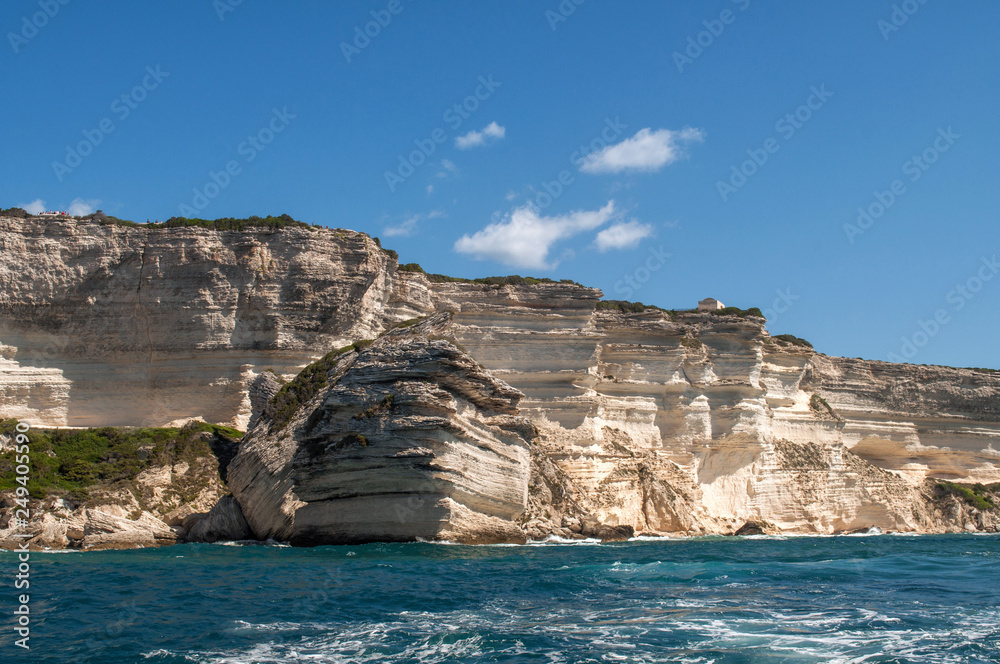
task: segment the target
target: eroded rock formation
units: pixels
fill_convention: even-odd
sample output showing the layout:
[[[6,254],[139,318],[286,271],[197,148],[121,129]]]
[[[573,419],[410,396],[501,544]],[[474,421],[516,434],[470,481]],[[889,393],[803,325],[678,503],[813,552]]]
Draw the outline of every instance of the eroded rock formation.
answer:
[[[365,349],[350,348],[321,362],[315,395],[301,381],[290,384],[277,396],[304,400],[288,417],[266,411],[255,428],[250,431],[229,469],[229,484],[255,534],[262,539],[286,540],[296,544],[349,543],[422,539],[482,543],[524,540],[515,520],[523,513],[527,499],[529,443],[535,432],[529,421],[516,415],[521,394],[487,372],[448,340],[432,338],[448,317],[441,315],[424,323],[385,335]]]
[[[242,426],[254,419],[230,481],[255,535],[303,542],[453,537],[473,542],[552,535],[620,537],[630,533],[733,533],[747,523],[765,524],[773,532],[839,532],[870,528],[924,532],[998,529],[997,513],[942,490],[940,482],[1000,483],[1000,374],[976,370],[906,365],[832,357],[769,336],[761,318],[651,309],[637,314],[597,306],[601,291],[569,283],[496,284],[433,280],[419,271],[400,271],[394,258],[364,234],[340,230],[289,228],[280,231],[132,228],[73,221],[0,219],[4,289],[0,297],[0,414],[42,425],[166,424],[196,418]],[[434,318],[431,342],[424,327],[390,332],[366,350],[338,355],[332,381],[278,427],[268,410],[281,383],[334,347],[376,337],[403,320],[449,312],[449,320]],[[507,396],[476,402],[481,389]],[[405,523],[390,516],[400,508],[412,517]]]

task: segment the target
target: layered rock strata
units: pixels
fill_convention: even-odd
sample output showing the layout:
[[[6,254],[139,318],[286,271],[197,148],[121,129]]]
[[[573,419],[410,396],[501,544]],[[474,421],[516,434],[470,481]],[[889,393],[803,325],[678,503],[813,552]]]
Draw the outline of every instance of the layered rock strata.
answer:
[[[223,232],[201,229],[128,228],[84,222],[0,218],[0,272],[6,285],[0,297],[0,414],[41,425],[166,424],[194,418],[246,427],[254,416],[244,466],[275,480],[272,490],[244,475],[240,501],[255,534],[308,541],[441,536],[461,508],[511,524],[533,537],[716,532],[733,532],[746,522],[765,524],[775,532],[835,532],[869,527],[927,532],[997,528],[993,513],[941,494],[939,482],[1000,483],[1000,374],[976,370],[918,366],[832,357],[769,336],[762,319],[693,312],[626,312],[597,306],[602,292],[570,283],[489,284],[432,279],[420,272],[399,270],[394,258],[365,235],[349,231],[295,228]],[[264,412],[281,383],[332,348],[375,337],[399,322],[447,311],[452,320],[435,322],[439,332],[464,347],[482,379],[501,381],[518,391],[517,410],[495,411],[529,419],[534,428],[527,470],[496,461],[506,475],[528,478],[531,492],[517,510],[514,498],[468,499],[475,492],[435,486],[431,493],[456,504],[421,512],[409,531],[384,523],[368,533],[322,504],[352,504],[357,512],[387,510],[372,468],[383,449],[404,445],[388,424],[390,447],[355,445],[359,475],[375,483],[325,486],[315,478],[336,473],[321,460],[331,448],[311,459],[302,452],[319,420],[309,420],[318,408],[330,416],[315,435],[340,440],[352,432],[369,439],[350,410],[392,391],[372,377],[334,398],[274,433]],[[459,423],[465,412],[427,383],[399,377],[401,401]],[[393,341],[337,360],[363,365]],[[461,427],[478,432],[494,416],[472,411]],[[294,483],[320,487],[305,500],[295,497]],[[459,369],[444,363],[435,381]],[[259,442],[278,435],[272,449]]]
[[[247,434],[240,451],[229,468],[229,483],[254,533],[260,538],[284,540],[295,544],[356,543],[374,541],[449,540],[474,544],[524,540],[515,520],[523,513],[527,497],[529,442],[535,435],[531,423],[516,414],[521,394],[487,372],[449,341],[433,337],[448,317],[439,316],[420,325],[387,334],[365,349],[348,348],[320,367],[322,387],[286,419],[265,410],[257,426]],[[292,382],[277,399],[301,387]]]

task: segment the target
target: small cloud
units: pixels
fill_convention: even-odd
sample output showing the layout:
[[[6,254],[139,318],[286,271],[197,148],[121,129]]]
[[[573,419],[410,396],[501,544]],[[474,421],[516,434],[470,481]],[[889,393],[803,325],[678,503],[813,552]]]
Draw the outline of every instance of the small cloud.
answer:
[[[500,139],[504,139],[506,128],[493,121],[483,129],[484,135],[491,138]]]
[[[606,147],[587,156],[580,165],[580,170],[587,173],[616,173],[626,170],[655,171],[686,156],[683,145],[704,140],[704,136],[700,129],[687,128],[677,131],[662,129],[653,131],[649,128],[643,128],[632,137],[617,144]]]
[[[507,265],[535,269],[550,269],[556,266],[548,262],[549,251],[556,242],[599,227],[620,215],[612,199],[604,207],[592,211],[580,210],[563,215],[547,217],[541,216],[532,205],[518,207],[498,221],[490,224],[472,235],[464,235],[454,244],[454,250],[481,259],[489,259]]]
[[[458,171],[457,166],[453,162],[448,159],[442,159],[441,164],[442,170],[437,173],[435,177],[442,178],[446,178],[450,175],[457,175]]]
[[[426,192],[429,197],[433,192],[434,190],[434,186],[433,184],[429,184],[426,188]]]
[[[515,191],[511,190],[506,194],[505,199],[508,201],[512,201],[516,199],[518,195]]]
[[[86,200],[79,198],[75,198],[70,204],[67,211],[72,216],[85,216],[91,214],[96,211],[96,206],[100,204],[100,199],[94,199]]]
[[[629,249],[637,247],[641,240],[653,234],[653,226],[634,221],[615,224],[599,232],[596,237],[595,243],[599,251],[603,253],[614,249]]]
[[[417,230],[417,224],[422,221],[432,219],[444,217],[444,212],[440,210],[435,210],[425,214],[416,214],[408,216],[400,223],[394,226],[387,227],[383,230],[383,234],[388,237],[404,237],[413,235]]]
[[[35,215],[45,211],[46,209],[45,201],[41,199],[36,199],[30,203],[18,205],[30,214]]]
[[[494,121],[485,127],[480,131],[473,130],[462,136],[456,137],[456,147],[460,149],[467,149],[484,145],[488,143],[500,140],[505,137],[506,128]]]

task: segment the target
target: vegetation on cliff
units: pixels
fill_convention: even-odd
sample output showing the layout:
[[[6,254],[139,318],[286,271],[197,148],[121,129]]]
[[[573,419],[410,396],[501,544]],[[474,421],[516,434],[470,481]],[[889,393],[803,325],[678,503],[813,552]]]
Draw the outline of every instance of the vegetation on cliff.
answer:
[[[183,461],[190,463],[201,457],[218,457],[220,465],[228,464],[243,433],[235,429],[199,422],[193,422],[181,428],[130,428],[106,427],[79,430],[65,429],[33,429],[28,433],[31,471],[27,486],[33,498],[41,498],[53,493],[78,500],[86,499],[93,489],[133,480],[143,471],[155,466],[170,466]],[[17,456],[14,450],[0,452],[0,491],[17,488],[15,471]],[[13,441],[17,420],[2,420],[0,424],[0,434]]]
[[[91,214],[79,217],[57,217],[57,219],[76,219],[96,222],[101,224],[128,227],[161,228],[176,228],[195,227],[221,231],[242,231],[258,228],[277,230],[290,227],[295,227],[311,229],[324,227],[317,224],[310,224],[296,220],[286,213],[276,216],[269,215],[264,217],[252,216],[245,218],[226,217],[215,219],[172,217],[164,222],[150,222],[140,223],[115,217],[98,210]],[[0,216],[20,218],[26,218],[34,216],[22,209],[23,208],[0,209]]]
[[[270,216],[265,217],[253,216],[246,218],[234,218],[228,217],[211,220],[196,218],[173,217],[162,223],[153,225],[163,228],[188,227],[196,227],[207,228],[220,231],[242,231],[254,228],[267,228],[273,230],[278,230],[288,227],[314,228],[308,224],[294,219],[289,215],[283,214],[278,216]]]
[[[555,283],[581,286],[583,285],[570,279],[554,280],[549,278],[525,277],[518,275],[496,276],[477,278],[454,277],[442,274],[428,273],[417,263],[407,263],[398,265],[398,271],[424,274],[431,283],[471,283],[495,286],[520,285],[557,284]]]
[[[798,346],[812,349],[813,345],[806,340],[790,334],[781,334],[772,336],[771,339],[780,341],[790,345]]]
[[[299,409],[327,385],[329,372],[333,370],[341,355],[351,351],[359,352],[371,345],[372,340],[361,340],[330,352],[307,366],[293,379],[284,385],[271,400],[268,409],[272,417],[272,424],[275,429],[281,429],[287,424]]]
[[[948,495],[952,495],[981,511],[998,509],[1000,489],[1000,484],[985,485],[981,484],[964,485],[946,481],[939,481],[935,487],[939,498]]]
[[[758,307],[753,307],[746,309],[742,309],[738,307],[733,307],[732,306],[710,312],[714,315],[734,315],[740,317],[751,317],[766,318]]]

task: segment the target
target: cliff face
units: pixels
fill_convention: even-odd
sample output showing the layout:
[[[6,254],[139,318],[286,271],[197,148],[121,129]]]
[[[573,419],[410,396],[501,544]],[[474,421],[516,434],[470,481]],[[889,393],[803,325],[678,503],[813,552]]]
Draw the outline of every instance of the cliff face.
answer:
[[[778,531],[829,532],[866,528],[925,531],[997,528],[995,513],[978,511],[941,494],[936,481],[1000,483],[1000,374],[830,357],[769,337],[760,318],[655,311],[633,314],[595,308],[601,292],[572,284],[496,285],[456,282],[432,283],[422,273],[398,272],[395,261],[361,233],[327,230],[219,232],[202,229],[123,228],[78,222],[0,219],[4,290],[0,298],[0,415],[48,425],[166,424],[195,417],[244,427],[251,417],[250,386],[267,367],[290,379],[303,365],[352,340],[374,337],[401,320],[448,311],[437,332],[458,343],[482,370],[443,363],[446,342],[393,341],[348,358],[350,370],[279,432],[262,420],[248,435],[237,468],[240,504],[257,534],[308,541],[365,539],[332,504],[392,512],[372,470],[404,451],[405,429],[432,410],[445,422],[429,438],[440,442],[460,428],[470,450],[498,416],[528,418],[538,435],[524,437],[524,459],[509,450],[476,462],[529,489],[520,508],[511,493],[472,500],[469,487],[436,483],[427,492],[435,505],[443,499],[504,523],[516,521],[529,536],[643,532],[731,532],[750,520]],[[509,411],[481,405],[444,385],[449,371],[480,385],[500,380],[520,394]],[[339,452],[315,441],[338,441],[346,433],[383,436],[381,445],[356,446],[350,456],[364,482],[351,486]],[[432,381],[397,374],[398,392],[376,376],[388,367],[419,367],[423,356],[439,357],[439,370]],[[353,415],[390,394],[411,409],[364,423],[381,429],[361,431]],[[431,538],[462,520],[443,508],[414,520],[411,535]],[[385,520],[375,538],[405,536]]]
[[[938,518],[933,478],[985,483],[1000,482],[1000,375],[970,370],[912,366],[828,357],[768,336],[759,318],[651,311],[635,315],[602,308],[585,315],[552,294],[574,288],[552,285],[462,298],[450,287],[456,337],[484,366],[527,395],[521,408],[541,430],[540,448],[559,471],[579,506],[568,521],[589,513],[607,524],[626,524],[638,531],[731,532],[747,521],[765,521],[778,530],[825,533],[873,527],[889,530],[943,530],[977,527],[974,516],[958,524]],[[567,512],[537,511],[537,530],[556,532]],[[650,477],[674,487],[651,500]],[[575,292],[572,302],[595,301],[598,292]]]
[[[482,543],[516,541],[524,538],[514,521],[523,513],[527,496],[529,443],[535,433],[527,419],[516,416],[520,393],[481,369],[473,360],[447,340],[427,338],[447,318],[440,316],[418,326],[388,334],[367,348],[347,350],[317,366],[323,386],[286,420],[280,413],[265,413],[250,432],[229,469],[229,483],[256,535],[300,544],[351,543],[421,539]]]
[[[380,332],[395,262],[362,233],[297,228],[228,232],[196,228],[150,229],[83,222],[4,218],[0,220],[0,312],[0,416],[26,418],[40,425],[100,426],[111,425],[159,425],[196,418],[245,428],[250,410],[246,389],[256,374],[267,368],[292,375],[317,355],[317,351]]]

